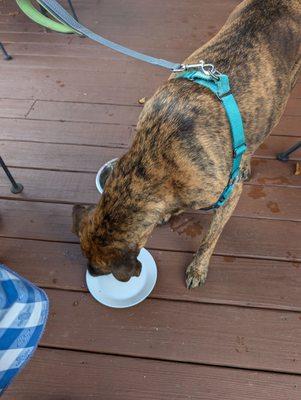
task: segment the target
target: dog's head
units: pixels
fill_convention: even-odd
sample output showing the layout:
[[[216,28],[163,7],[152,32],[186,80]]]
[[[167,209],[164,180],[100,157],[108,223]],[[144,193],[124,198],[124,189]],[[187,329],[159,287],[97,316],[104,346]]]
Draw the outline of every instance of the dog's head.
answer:
[[[133,276],[139,276],[141,271],[141,264],[138,260],[139,249],[134,245],[123,245],[118,241],[114,241],[114,232],[101,224],[97,210],[91,206],[87,207],[76,205],[73,209],[73,232],[79,236],[82,250],[88,261],[88,269],[91,275],[98,276],[112,273],[117,280],[127,282]]]

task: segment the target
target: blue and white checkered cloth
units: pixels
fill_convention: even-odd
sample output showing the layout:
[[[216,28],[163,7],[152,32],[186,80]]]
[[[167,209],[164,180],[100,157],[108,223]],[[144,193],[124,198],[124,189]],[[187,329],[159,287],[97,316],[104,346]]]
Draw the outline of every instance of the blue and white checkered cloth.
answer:
[[[35,286],[28,281],[9,269],[0,263],[0,396],[12,380],[27,362],[34,352],[42,335],[48,316],[48,299],[44,291]]]

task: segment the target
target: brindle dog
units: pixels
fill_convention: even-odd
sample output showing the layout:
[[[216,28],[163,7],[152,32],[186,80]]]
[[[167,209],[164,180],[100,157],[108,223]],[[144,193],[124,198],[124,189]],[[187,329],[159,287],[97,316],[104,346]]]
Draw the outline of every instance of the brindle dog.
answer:
[[[136,136],[130,149],[118,162],[105,186],[105,191],[96,207],[88,209],[77,205],[74,210],[74,231],[79,234],[82,250],[87,257],[90,272],[95,275],[113,273],[118,280],[127,281],[132,276],[139,275],[141,268],[137,255],[156,225],[172,215],[188,209],[199,209],[208,207],[216,202],[228,181],[232,163],[232,144],[229,126],[223,106],[210,91],[188,80],[176,79],[172,76],[145,105],[138,122]],[[184,63],[196,63],[201,59],[214,64],[218,70],[229,75],[232,89],[240,108],[244,123],[248,150],[243,159],[242,170],[243,179],[250,175],[250,157],[279,121],[301,68],[301,0],[244,0],[234,11],[218,34],[210,41],[186,59]],[[231,197],[224,206],[215,211],[208,231],[186,272],[187,287],[192,288],[204,284],[207,274],[209,261],[221,232],[236,206],[242,191],[242,179],[237,185]]]

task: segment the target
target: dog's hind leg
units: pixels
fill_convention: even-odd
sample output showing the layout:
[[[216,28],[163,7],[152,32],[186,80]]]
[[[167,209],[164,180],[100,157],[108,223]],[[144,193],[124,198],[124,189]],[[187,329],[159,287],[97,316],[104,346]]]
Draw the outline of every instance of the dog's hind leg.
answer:
[[[178,210],[178,209],[175,211],[171,211],[173,212],[164,215],[159,221],[157,225],[159,225],[158,226],[167,224],[170,220],[173,217],[183,213],[184,211],[184,209]]]
[[[168,223],[172,216],[173,215],[169,213],[169,214],[164,215],[164,217],[162,217],[159,221],[157,225],[164,225]]]
[[[223,229],[233,212],[239,200],[242,190],[242,184],[241,182],[236,185],[232,195],[225,204],[225,205],[215,210],[210,226],[206,235],[202,241],[200,248],[194,256],[193,260],[186,270],[186,283],[188,288],[193,288],[201,286],[205,283],[208,271],[209,262],[217,242]]]

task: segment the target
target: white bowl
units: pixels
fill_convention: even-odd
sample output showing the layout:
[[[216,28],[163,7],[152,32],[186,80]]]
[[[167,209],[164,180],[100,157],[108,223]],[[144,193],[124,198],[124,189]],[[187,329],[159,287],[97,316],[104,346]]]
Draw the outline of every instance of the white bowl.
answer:
[[[116,158],[109,161],[100,168],[96,176],[96,186],[98,190],[102,195],[103,192],[105,183],[107,179],[112,171],[114,167],[114,166],[118,160],[118,158]]]
[[[142,248],[139,254],[138,259],[142,264],[141,272],[139,277],[133,277],[127,282],[118,281],[112,274],[95,277],[86,272],[86,280],[87,286],[92,296],[99,302],[107,306],[115,308],[125,308],[133,306],[143,301],[152,291],[155,285],[157,278],[157,269],[156,264],[151,254],[146,249]]]

